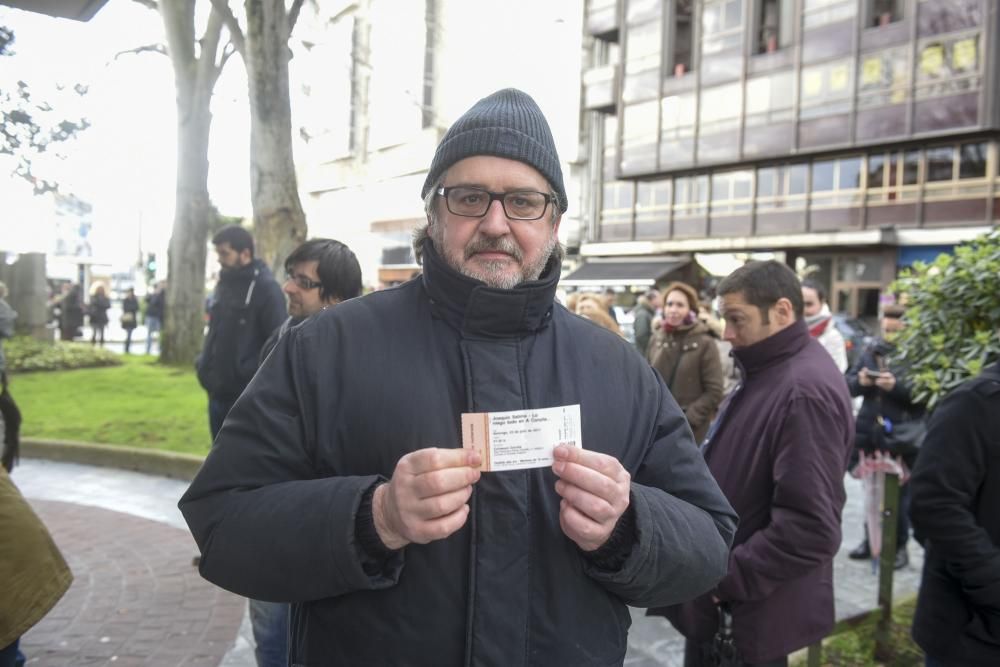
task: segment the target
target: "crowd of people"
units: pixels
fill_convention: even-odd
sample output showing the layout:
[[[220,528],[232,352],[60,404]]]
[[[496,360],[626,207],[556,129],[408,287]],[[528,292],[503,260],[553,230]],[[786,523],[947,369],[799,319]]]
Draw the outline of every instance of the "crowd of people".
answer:
[[[820,283],[804,281],[780,261],[748,262],[718,283],[719,321],[693,286],[677,281],[643,293],[634,311],[634,344],[626,340],[616,317],[613,292],[568,295],[565,307],[555,302],[563,256],[557,233],[568,202],[551,130],[534,99],[507,88],[478,101],[447,130],[435,152],[421,191],[427,219],[412,240],[423,274],[397,287],[361,296],[360,267],[351,249],[332,239],[310,239],[287,257],[283,286],[255,255],[254,238],[240,226],[225,227],[212,238],[220,269],[197,375],[207,395],[212,449],[179,505],[201,552],[199,570],[210,582],[248,597],[259,665],[320,664],[623,664],[631,605],[666,618],[686,637],[684,666],[787,666],[789,654],[824,638],[834,627],[833,561],[841,543],[846,474],[871,457],[897,458],[913,480],[904,485],[895,566],[906,567],[908,512],[927,556],[913,635],[927,653],[927,666],[996,664],[1000,659],[1000,525],[993,510],[1000,499],[1000,369],[995,365],[947,398],[928,423],[893,341],[905,321],[902,306],[885,307],[881,334],[849,368]],[[534,424],[546,409],[561,409],[560,436],[547,461],[491,472],[480,450],[463,446],[466,419],[501,412]],[[150,301],[145,314],[152,329],[163,317]],[[873,553],[867,539],[851,553],[865,559]],[[128,310],[134,328],[139,306],[131,293]],[[852,396],[863,400],[855,417]]]

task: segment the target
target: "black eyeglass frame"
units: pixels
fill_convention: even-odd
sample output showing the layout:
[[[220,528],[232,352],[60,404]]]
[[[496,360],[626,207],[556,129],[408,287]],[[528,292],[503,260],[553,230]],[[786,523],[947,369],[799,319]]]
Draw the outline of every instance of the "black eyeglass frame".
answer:
[[[286,280],[289,280],[296,284],[300,289],[307,290],[317,289],[323,286],[321,282],[315,282],[303,275],[295,273],[294,271],[286,271],[285,274]]]
[[[553,195],[531,190],[516,190],[508,192],[493,192],[485,189],[472,186],[459,186],[445,187],[441,186],[436,190],[436,194],[443,197],[449,212],[460,217],[477,218],[485,217],[494,201],[499,201],[506,217],[511,220],[526,221],[534,221],[542,219],[545,215],[549,207],[557,198]],[[483,212],[478,215],[473,215],[455,212],[451,208],[447,193],[457,189],[473,190],[488,195],[489,199]],[[544,198],[545,204],[541,212],[537,217],[529,218],[519,217],[510,215],[506,208],[504,197],[518,194],[537,194]]]

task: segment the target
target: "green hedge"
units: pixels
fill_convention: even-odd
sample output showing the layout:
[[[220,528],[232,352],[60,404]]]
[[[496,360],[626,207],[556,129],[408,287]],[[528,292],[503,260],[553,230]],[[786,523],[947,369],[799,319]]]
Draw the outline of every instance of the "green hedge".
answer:
[[[83,343],[55,342],[47,342],[24,336],[20,336],[3,342],[8,371],[14,373],[41,371],[51,371],[119,365],[122,363],[120,356],[110,351]]]

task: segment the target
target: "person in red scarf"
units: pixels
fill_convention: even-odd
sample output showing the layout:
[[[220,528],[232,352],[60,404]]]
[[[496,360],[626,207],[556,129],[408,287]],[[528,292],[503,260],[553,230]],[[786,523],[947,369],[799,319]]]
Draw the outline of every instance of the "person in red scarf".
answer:
[[[835,326],[826,298],[825,290],[820,283],[807,279],[802,281],[802,291],[805,320],[811,336],[817,339],[830,354],[838,368],[842,373],[848,369],[848,363],[844,338]]]

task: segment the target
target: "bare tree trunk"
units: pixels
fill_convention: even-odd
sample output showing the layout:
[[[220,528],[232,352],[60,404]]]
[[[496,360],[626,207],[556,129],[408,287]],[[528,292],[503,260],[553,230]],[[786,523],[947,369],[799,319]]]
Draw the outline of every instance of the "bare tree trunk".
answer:
[[[244,56],[248,74],[251,128],[251,193],[257,254],[280,276],[286,256],[307,238],[307,225],[299,196],[292,151],[291,118],[288,69],[290,27],[283,0],[246,0],[246,38]]]
[[[223,19],[213,7],[204,34],[196,40],[200,49],[195,50],[194,0],[160,0],[159,7],[165,26],[169,53],[175,73],[178,143],[175,215],[168,255],[168,278],[164,327],[161,340],[161,360],[168,363],[191,364],[202,347],[204,328],[204,281],[207,251],[207,235],[210,224],[216,214],[208,193],[208,152],[211,121],[210,102],[215,83],[228,55],[224,50],[220,62],[216,61]]]

